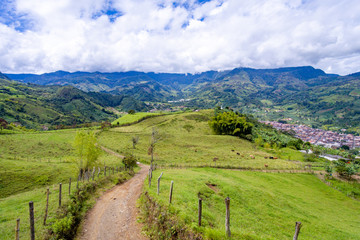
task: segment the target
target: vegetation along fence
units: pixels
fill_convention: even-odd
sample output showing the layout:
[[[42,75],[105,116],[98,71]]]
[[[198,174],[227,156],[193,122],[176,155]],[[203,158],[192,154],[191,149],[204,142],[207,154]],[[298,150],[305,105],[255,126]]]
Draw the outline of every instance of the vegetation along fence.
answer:
[[[94,191],[97,183],[105,180],[112,175],[134,169],[127,169],[122,166],[116,166],[112,167],[107,166],[103,167],[94,167],[83,172],[78,176],[75,183],[71,177],[67,184],[58,183],[60,184],[56,187],[51,188],[52,189],[59,193],[54,195],[50,192],[50,186],[46,190],[45,198],[46,200],[44,213],[36,213],[37,204],[42,204],[43,200],[39,201],[29,201],[29,220],[21,221],[21,218],[16,219],[15,234],[15,239],[18,240],[22,237],[23,238],[28,239],[27,234],[28,230],[25,230],[25,228],[30,229],[30,239],[35,240],[36,222],[41,220],[42,225],[50,227],[48,223],[49,217],[49,207],[55,208],[57,211],[50,213],[52,214],[51,225],[56,225],[56,218],[58,218],[62,208],[72,208],[64,205],[64,200],[68,200],[67,205],[76,204],[82,204],[81,200],[86,200],[84,194]],[[66,229],[60,229],[54,228],[49,228],[49,234],[52,234],[58,230],[61,232],[60,235],[67,236]],[[71,225],[69,230],[73,234],[76,230]],[[56,201],[49,201],[52,195],[54,199],[57,198]],[[72,212],[72,217],[76,217],[76,213]],[[58,206],[49,206],[49,203],[54,204]],[[68,218],[69,214],[62,214],[64,216]],[[20,225],[24,226],[24,230],[22,231]],[[79,207],[77,211],[81,211]],[[21,233],[25,234],[21,236]]]

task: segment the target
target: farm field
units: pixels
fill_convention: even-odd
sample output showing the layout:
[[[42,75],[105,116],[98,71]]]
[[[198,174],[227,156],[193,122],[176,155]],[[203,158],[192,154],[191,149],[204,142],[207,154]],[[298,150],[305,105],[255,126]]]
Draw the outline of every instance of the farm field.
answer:
[[[230,197],[230,219],[232,239],[293,239],[295,222],[300,221],[303,225],[299,239],[339,239],[354,240],[360,238],[360,216],[356,213],[360,211],[359,202],[348,197],[344,194],[328,186],[311,174],[270,173],[203,168],[196,168],[192,169],[164,169],[153,171],[154,182],[150,189],[145,182],[145,190],[162,205],[169,206],[169,190],[170,182],[174,181],[173,197],[170,211],[176,213],[179,219],[195,231],[203,233],[206,239],[225,239],[225,207],[224,198]],[[203,198],[203,212],[202,227],[197,227],[198,215],[198,197]],[[156,180],[162,171],[163,173],[160,186],[160,195],[156,195]]]
[[[303,167],[302,156],[297,159],[293,157],[290,159],[295,161],[288,161],[288,156],[292,154],[299,155],[296,151],[289,149],[272,153],[269,153],[259,149],[251,142],[231,136],[219,135],[213,135],[207,121],[213,116],[213,110],[204,110],[206,111],[193,112],[150,118],[136,124],[128,126],[113,128],[100,134],[98,139],[100,144],[121,153],[131,153],[140,158],[143,163],[149,163],[150,159],[148,152],[152,130],[154,127],[161,137],[160,141],[156,144],[154,154],[155,163],[159,166],[210,166],[238,168],[255,168],[260,169],[265,168],[264,165],[268,165],[268,169],[299,169]],[[131,140],[133,136],[139,136],[139,141],[134,150]],[[276,156],[280,159],[264,159],[271,156]],[[283,159],[279,158],[283,155]]]

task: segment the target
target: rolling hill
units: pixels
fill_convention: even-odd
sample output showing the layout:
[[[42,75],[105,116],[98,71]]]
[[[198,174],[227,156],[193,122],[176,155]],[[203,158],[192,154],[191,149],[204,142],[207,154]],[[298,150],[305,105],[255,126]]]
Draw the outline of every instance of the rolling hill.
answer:
[[[126,110],[132,109],[141,110],[146,110],[147,106],[143,103],[135,100],[131,97],[92,92],[86,93],[72,86],[45,86],[30,84],[25,84],[10,80],[5,77],[0,75],[0,118],[4,119],[8,122],[17,122],[27,127],[40,129],[40,126],[53,127],[61,125],[71,125],[84,123],[97,122],[116,119],[116,115],[107,108],[111,107],[115,107]]]
[[[139,101],[161,104],[156,109],[167,108],[171,105],[199,108],[212,108],[216,106],[227,106],[258,117],[263,120],[273,120],[288,119],[292,123],[301,123],[313,125],[317,127],[326,125],[341,128],[347,128],[354,132],[360,124],[359,116],[360,104],[359,98],[360,94],[360,74],[356,73],[346,76],[341,76],[333,74],[328,74],[321,70],[308,66],[273,69],[236,68],[228,71],[211,71],[195,74],[147,73],[141,72],[96,73],[78,72],[71,73],[61,71],[39,75],[29,74],[7,74],[8,78],[26,83],[33,83],[43,85],[71,85],[84,91],[91,91],[109,93],[116,95],[130,96]],[[186,101],[178,101],[181,99],[189,99]]]

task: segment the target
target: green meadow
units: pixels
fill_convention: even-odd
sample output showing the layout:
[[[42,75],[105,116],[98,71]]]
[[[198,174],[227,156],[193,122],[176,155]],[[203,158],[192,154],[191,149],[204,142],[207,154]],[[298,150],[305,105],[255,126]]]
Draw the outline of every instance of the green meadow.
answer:
[[[36,235],[38,239],[43,239],[47,230],[42,224],[42,220],[45,212],[46,188],[50,187],[49,222],[56,216],[58,201],[58,193],[59,183],[63,183],[63,204],[69,200],[68,189],[69,178],[72,178],[72,187],[71,192],[75,191],[78,169],[77,158],[73,148],[73,144],[77,129],[64,130],[29,133],[4,134],[0,135],[0,239],[10,239],[14,238],[14,231],[16,219],[20,217],[21,225],[20,239],[28,239],[29,235],[29,201],[33,201],[35,209]],[[109,166],[118,166],[122,165],[121,160],[113,155],[103,152],[98,159],[98,166],[103,169],[104,165]]]
[[[155,147],[154,155],[155,163],[159,166],[210,166],[238,168],[250,168],[263,169],[266,164],[268,169],[299,169],[303,167],[302,157],[297,151],[290,149],[274,152],[266,152],[256,147],[253,143],[233,136],[217,135],[213,134],[208,124],[208,120],[212,117],[214,111],[210,110],[205,111],[183,113],[150,118],[133,125],[121,127],[113,128],[100,134],[98,139],[100,144],[121,153],[131,153],[138,157],[145,163],[149,163],[150,157],[148,153],[153,127],[159,134],[160,138]],[[139,141],[135,149],[133,148],[131,138],[138,135]],[[288,157],[292,154],[296,154],[293,156],[301,156],[298,160],[296,157]],[[270,156],[276,156],[280,159],[269,159]]]
[[[225,233],[224,221],[225,215],[224,199],[229,196],[231,200],[231,223],[232,239],[291,239],[294,233],[295,221],[301,221],[303,225],[299,239],[360,239],[360,216],[354,213],[360,212],[359,202],[347,196],[358,195],[357,185],[350,189],[345,182],[332,183],[344,190],[340,192],[321,182],[316,176],[309,174],[281,173],[281,170],[299,170],[312,163],[306,162],[303,154],[290,148],[274,149],[259,148],[253,143],[237,137],[214,134],[207,123],[214,113],[211,109],[197,112],[190,112],[160,115],[145,113],[128,114],[118,119],[120,126],[102,131],[96,130],[99,144],[123,155],[134,154],[142,163],[150,163],[149,149],[152,132],[156,131],[160,139],[155,145],[154,154],[154,161],[158,168],[153,174],[153,184],[150,189],[146,181],[144,189],[162,205],[168,206],[169,188],[170,182],[174,180],[174,195],[170,210],[193,231],[204,234],[205,239],[224,239]],[[65,205],[69,201],[68,188],[69,178],[76,179],[78,171],[77,158],[73,145],[77,129],[55,131],[0,134],[0,239],[14,239],[14,229],[17,217],[21,219],[20,228],[20,239],[28,239],[29,233],[28,203],[33,200],[35,207],[36,239],[46,238],[47,227],[42,225],[45,208],[46,188],[50,187],[49,223],[54,222],[58,209],[58,194],[59,182],[63,183],[63,201]],[[98,166],[119,166],[122,160],[103,151],[98,160]],[[197,227],[197,215],[198,197],[203,198],[203,227]],[[164,174],[161,181],[160,195],[156,195],[156,180],[162,171]],[[280,170],[267,173],[246,170],[259,169]],[[139,137],[139,141],[133,149],[132,137]],[[84,208],[89,209],[95,200],[93,198]],[[115,183],[108,183],[104,188],[110,188]],[[73,182],[71,192],[75,191],[76,184]],[[315,164],[321,168],[321,163]]]
[[[121,125],[133,123],[139,121],[148,117],[163,115],[160,113],[156,113],[142,112],[138,112],[134,114],[127,114],[122,116],[111,123],[113,125]]]
[[[358,213],[360,209],[359,202],[348,197],[344,194],[328,186],[319,180],[316,176],[309,174],[279,173],[268,173],[247,171],[227,170],[210,168],[194,169],[165,169],[153,171],[153,183],[151,187],[146,183],[144,191],[148,191],[161,205],[169,206],[169,190],[170,182],[174,181],[173,197],[170,211],[175,212],[179,219],[196,232],[203,233],[206,239],[225,239],[225,198],[230,196],[230,219],[232,239],[293,239],[295,222],[300,221],[303,225],[298,239],[342,239],[351,240],[360,239],[360,217]],[[198,215],[198,197],[203,198],[203,210],[202,227],[197,227]],[[157,195],[156,180],[162,171],[163,173],[160,186],[160,195]]]

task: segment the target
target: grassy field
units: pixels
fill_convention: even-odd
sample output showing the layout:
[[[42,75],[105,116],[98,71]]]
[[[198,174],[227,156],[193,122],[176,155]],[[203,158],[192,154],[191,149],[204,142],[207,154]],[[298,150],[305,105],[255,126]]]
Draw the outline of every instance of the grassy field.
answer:
[[[42,239],[47,229],[41,225],[41,219],[43,218],[45,205],[45,192],[47,187],[50,186],[51,195],[50,200],[50,219],[55,216],[58,198],[58,184],[63,182],[64,194],[64,202],[69,201],[68,190],[68,186],[69,178],[76,179],[78,171],[77,162],[77,158],[73,148],[73,144],[77,129],[64,130],[32,133],[21,133],[5,135],[0,135],[0,235],[0,239],[10,239],[14,237],[14,223],[17,218],[21,217],[21,231],[22,239],[28,239],[28,202],[33,201],[35,205],[36,230],[37,238]],[[98,167],[109,166],[122,166],[121,159],[104,152],[99,158],[98,163]],[[76,185],[72,183],[72,192]]]
[[[231,136],[219,135],[214,135],[209,127],[208,122],[213,113],[212,109],[207,111],[194,112],[150,118],[134,125],[115,128],[101,133],[99,136],[99,143],[121,153],[132,153],[141,159],[144,163],[149,163],[150,159],[148,152],[151,136],[152,129],[155,128],[159,133],[161,140],[155,145],[155,163],[164,166],[174,165],[189,166],[209,166],[245,168],[265,168],[264,165],[267,164],[269,169],[298,169],[302,167],[301,159],[290,158],[297,161],[288,161],[288,156],[291,151],[299,155],[295,150],[287,149],[283,159],[265,159],[265,157],[275,156],[279,153],[270,153],[257,149],[256,146],[248,141]],[[139,136],[139,142],[136,146],[136,149],[133,149],[131,140],[133,136]],[[214,157],[219,160],[214,161]]]
[[[0,135],[0,198],[8,196],[12,194],[23,192],[39,187],[61,182],[66,181],[71,177],[75,179],[78,171],[76,157],[73,147],[73,143],[75,136],[76,130],[71,130],[52,131],[41,133],[29,133],[5,135]],[[106,164],[107,166],[118,165],[122,163],[119,159],[107,153],[103,153],[99,158],[98,165],[102,167]]]
[[[147,117],[154,116],[162,115],[162,113],[158,113],[142,112],[137,112],[139,113],[132,114],[128,114],[124,115],[112,122],[112,125],[122,125],[136,122],[143,119]]]
[[[172,210],[195,231],[203,232],[206,239],[225,239],[225,207],[224,198],[231,197],[230,207],[232,239],[293,239],[295,221],[301,221],[303,225],[299,239],[334,239],[341,240],[360,239],[360,217],[358,213],[360,209],[359,202],[348,197],[344,194],[326,185],[313,175],[307,174],[269,173],[203,168],[205,169],[192,169],[182,170],[176,169],[158,170],[153,173],[155,179],[163,172],[160,188],[160,196],[156,195],[156,180],[150,189],[146,183],[144,191],[148,191],[160,204],[168,205],[170,181],[174,181],[173,201],[171,205]],[[198,196],[203,199],[203,227],[197,227]]]

